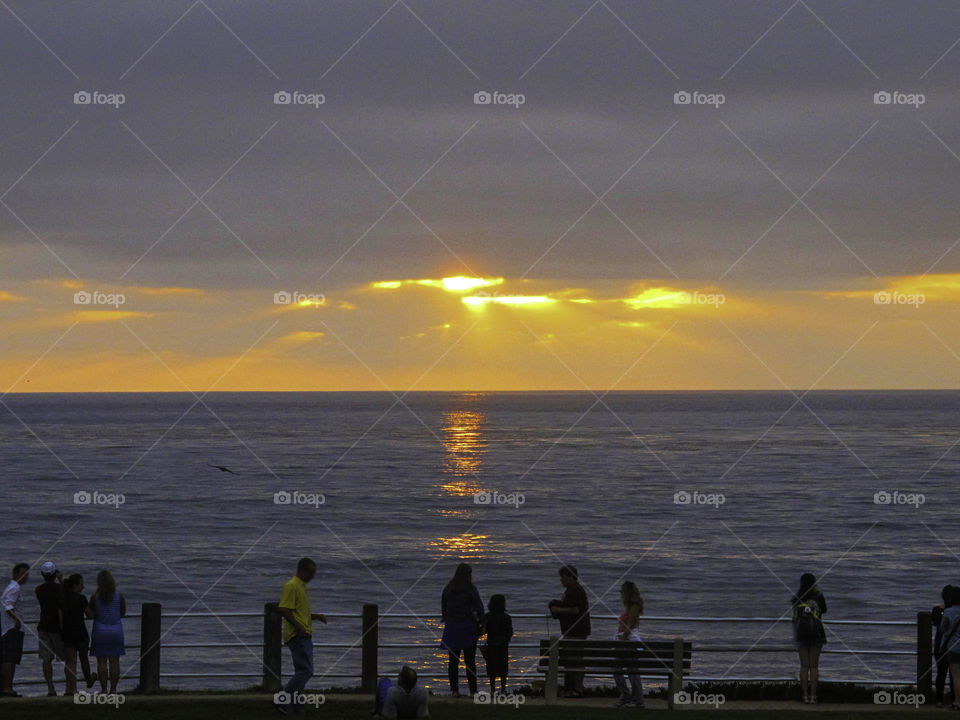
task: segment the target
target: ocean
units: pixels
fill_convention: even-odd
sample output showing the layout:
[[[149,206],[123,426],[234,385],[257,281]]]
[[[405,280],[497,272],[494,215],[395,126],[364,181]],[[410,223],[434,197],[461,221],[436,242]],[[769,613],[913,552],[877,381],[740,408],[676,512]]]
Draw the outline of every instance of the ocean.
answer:
[[[787,392],[437,393],[254,393],[168,394],[10,394],[0,404],[0,465],[4,482],[0,563],[54,561],[65,572],[83,572],[89,592],[100,568],[111,568],[134,616],[142,602],[160,602],[165,612],[256,613],[278,596],[300,556],[311,555],[320,567],[310,589],[315,612],[358,614],[363,603],[377,603],[382,611],[417,616],[383,621],[381,642],[416,643],[416,647],[381,649],[381,672],[391,674],[405,660],[427,675],[445,675],[445,662],[437,647],[440,592],[459,562],[470,562],[482,597],[504,592],[510,613],[538,615],[517,620],[517,646],[557,632],[557,623],[545,617],[547,602],[563,594],[556,571],[564,563],[576,564],[593,606],[595,638],[613,637],[616,622],[599,616],[619,614],[618,587],[624,578],[637,581],[645,600],[644,638],[665,639],[680,635],[694,643],[694,675],[716,677],[798,677],[795,653],[697,653],[697,646],[786,646],[791,640],[789,623],[684,623],[655,617],[780,617],[803,572],[815,572],[828,603],[827,620],[916,621],[916,613],[937,603],[941,585],[960,582],[958,503],[960,392],[821,392],[798,395]],[[832,626],[827,649],[854,651],[823,656],[822,679],[901,680],[915,675],[914,656],[857,654],[860,650],[915,650],[913,626]],[[257,684],[260,649],[253,648],[164,648],[163,673],[220,675],[164,679],[167,687],[241,688]],[[165,644],[259,643],[263,624],[257,617],[165,619]],[[319,646],[316,686],[357,684],[343,675],[359,674],[359,652]],[[315,629],[315,642],[346,645],[359,638],[359,619],[343,617]],[[129,651],[120,690],[134,686],[136,649]],[[528,679],[537,677],[518,647],[512,673]],[[26,589],[28,617],[36,618],[35,573]],[[19,677],[39,678],[38,660],[27,657]],[[128,644],[138,642],[137,622],[128,618]]]

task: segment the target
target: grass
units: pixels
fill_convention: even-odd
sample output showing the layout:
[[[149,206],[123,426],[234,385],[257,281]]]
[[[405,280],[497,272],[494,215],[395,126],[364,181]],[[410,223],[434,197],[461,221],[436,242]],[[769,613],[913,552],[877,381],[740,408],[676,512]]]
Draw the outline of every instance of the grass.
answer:
[[[281,717],[271,706],[271,697],[266,695],[178,695],[164,696],[126,696],[125,703],[116,710],[111,706],[76,706],[70,698],[32,698],[0,700],[0,716],[29,720],[56,720],[60,718],[76,719],[102,717],[186,720],[222,720],[267,718],[275,720]],[[603,720],[607,718],[622,718],[635,712],[610,707],[596,704],[562,704],[554,707],[544,707],[541,701],[532,701],[518,708],[475,705],[467,699],[456,701],[440,698],[431,700],[431,717],[437,720],[462,719],[515,718],[525,720],[544,720],[557,718],[572,720]],[[870,706],[823,708],[802,708],[784,703],[774,708],[768,703],[757,703],[758,708],[730,707],[715,711],[730,719],[745,718],[752,720],[798,720],[815,718],[874,718],[879,715],[890,720],[916,717],[916,710],[882,709]],[[339,697],[328,697],[326,704],[317,709],[309,708],[305,718],[327,717],[345,720],[370,720],[373,702],[367,697]],[[676,718],[676,712],[706,712],[706,710],[670,710],[650,708],[637,717],[650,718]]]

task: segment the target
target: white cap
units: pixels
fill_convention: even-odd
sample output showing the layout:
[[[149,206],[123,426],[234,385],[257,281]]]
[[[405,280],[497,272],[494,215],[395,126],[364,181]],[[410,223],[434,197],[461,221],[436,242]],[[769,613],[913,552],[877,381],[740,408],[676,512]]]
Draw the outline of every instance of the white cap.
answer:
[[[47,561],[42,564],[40,569],[41,575],[46,576],[50,576],[54,575],[57,571],[56,565],[52,561]]]

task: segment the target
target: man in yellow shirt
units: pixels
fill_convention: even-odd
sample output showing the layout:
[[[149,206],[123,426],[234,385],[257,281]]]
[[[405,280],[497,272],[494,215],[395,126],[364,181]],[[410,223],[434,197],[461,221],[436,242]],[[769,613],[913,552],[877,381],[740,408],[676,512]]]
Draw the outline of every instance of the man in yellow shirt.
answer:
[[[303,691],[307,683],[314,674],[312,632],[312,620],[317,619],[326,625],[327,619],[325,615],[311,612],[309,597],[306,586],[316,574],[316,564],[311,558],[303,558],[298,562],[296,575],[284,584],[278,610],[284,619],[283,628],[283,641],[290,649],[294,667],[294,673],[283,690],[290,698],[290,706],[278,705],[274,706],[284,714],[290,709],[300,713],[304,712]]]

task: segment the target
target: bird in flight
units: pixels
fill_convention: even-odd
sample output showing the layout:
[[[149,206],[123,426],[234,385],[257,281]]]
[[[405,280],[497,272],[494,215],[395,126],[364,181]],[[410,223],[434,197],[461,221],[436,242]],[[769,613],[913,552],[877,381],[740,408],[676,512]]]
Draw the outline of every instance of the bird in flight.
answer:
[[[218,469],[223,472],[226,472],[231,474],[238,475],[239,474],[235,472],[224,466],[208,464],[211,467]]]

